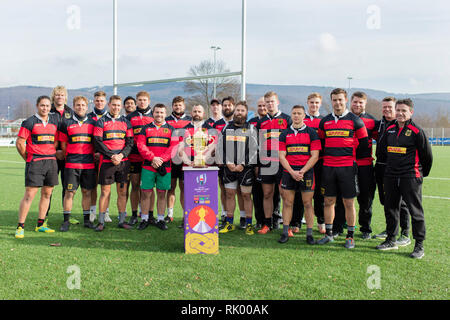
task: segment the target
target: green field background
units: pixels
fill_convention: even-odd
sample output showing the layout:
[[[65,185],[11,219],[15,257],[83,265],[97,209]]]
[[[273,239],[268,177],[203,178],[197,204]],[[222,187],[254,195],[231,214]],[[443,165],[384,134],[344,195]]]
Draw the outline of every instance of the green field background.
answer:
[[[177,199],[174,221],[165,232],[151,226],[143,231],[117,229],[116,193],[112,195],[111,216],[114,222],[108,224],[104,232],[100,233],[85,229],[80,225],[72,226],[68,233],[41,234],[34,232],[37,216],[38,199],[33,202],[25,227],[25,239],[14,239],[19,204],[24,192],[24,164],[14,148],[2,147],[0,154],[0,299],[225,299],[229,300],[254,299],[347,299],[449,299],[449,239],[448,234],[450,207],[450,147],[433,147],[434,162],[430,177],[424,180],[423,195],[441,198],[424,197],[427,237],[425,243],[425,257],[419,261],[408,257],[413,249],[413,244],[397,251],[380,252],[374,248],[381,240],[361,240],[359,230],[356,231],[356,248],[348,251],[343,247],[345,236],[326,246],[308,246],[305,241],[305,229],[284,245],[277,243],[281,230],[276,230],[266,235],[247,236],[242,230],[220,235],[220,253],[216,255],[185,255],[183,247],[183,231],[177,228],[181,221],[182,213]],[[49,226],[57,230],[62,221],[61,185],[54,189]],[[385,226],[384,214],[377,195],[374,201],[372,226],[375,233],[381,232]],[[81,289],[68,289],[67,282],[72,273],[67,271],[71,265],[80,269]],[[81,195],[77,193],[73,213],[74,218],[82,220]],[[373,266],[380,271],[380,288],[374,288],[371,284]],[[315,226],[314,237],[320,238]],[[60,242],[60,247],[49,246]]]

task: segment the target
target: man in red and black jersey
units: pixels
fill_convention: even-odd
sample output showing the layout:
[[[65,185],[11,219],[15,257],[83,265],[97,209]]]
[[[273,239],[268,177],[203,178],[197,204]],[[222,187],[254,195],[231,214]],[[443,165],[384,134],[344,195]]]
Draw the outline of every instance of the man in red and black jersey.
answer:
[[[377,139],[379,123],[373,116],[365,112],[367,100],[367,95],[363,92],[357,91],[352,94],[351,101],[351,112],[356,115],[359,116],[364,123],[368,134],[368,146],[358,146],[356,150],[356,160],[358,167],[358,177],[359,195],[356,197],[359,204],[359,211],[358,215],[363,239],[370,239],[372,231],[371,227],[372,211],[372,205],[376,188],[375,174],[373,166],[372,149],[372,141]]]
[[[56,160],[56,151],[59,120],[55,115],[50,113],[51,105],[50,97],[45,96],[39,96],[36,103],[37,113],[24,121],[22,123],[16,142],[16,147],[19,153],[26,162],[25,173],[25,193],[23,198],[20,203],[19,212],[19,221],[15,236],[17,238],[24,238],[24,224],[32,202],[37,192],[41,187],[41,196],[39,204],[39,217],[37,226],[35,231],[48,233],[55,231],[44,225],[45,217],[48,209],[53,187],[58,184],[58,170]]]
[[[84,226],[88,228],[94,228],[93,223],[89,220],[90,216],[91,192],[96,186],[96,172],[94,162],[94,146],[93,135],[96,122],[91,118],[87,118],[88,102],[86,97],[82,96],[78,96],[73,99],[74,114],[71,118],[67,119],[60,125],[59,132],[59,140],[61,144],[61,148],[65,156],[65,175],[64,188],[66,191],[63,201],[63,211],[64,221],[59,231],[65,232],[69,230],[70,224],[70,219],[73,203],[73,199],[77,189],[81,185],[82,195],[82,205],[84,222]]]
[[[128,229],[132,227],[125,223],[126,211],[126,204],[127,200],[126,195],[128,180],[129,163],[128,156],[133,145],[133,131],[130,123],[125,117],[120,115],[122,107],[122,101],[120,96],[114,95],[110,97],[108,105],[110,111],[98,120],[95,125],[94,134],[94,141],[96,150],[100,153],[99,170],[99,176],[98,181],[101,186],[101,193],[99,201],[99,222],[95,230],[98,231],[103,231],[105,226],[105,216],[109,203],[111,191],[111,184],[116,183],[118,197],[117,200],[117,205],[119,213],[119,227]]]
[[[142,167],[143,159],[138,150],[137,145],[137,141],[135,138],[134,144],[129,156],[130,166],[130,178],[131,188],[130,199],[132,212],[132,216],[127,224],[134,225],[138,222],[138,217],[137,213],[140,200],[140,186]],[[151,110],[150,103],[150,97],[149,93],[145,91],[141,91],[136,94],[137,105],[136,110],[128,115],[127,118],[130,122],[135,136],[139,135],[142,128],[146,125],[154,121]],[[154,197],[150,200],[151,206],[151,222],[154,222],[153,213]]]
[[[171,186],[171,160],[174,152],[176,154],[176,148],[179,141],[179,137],[175,135],[175,128],[170,125],[165,121],[166,115],[166,106],[163,104],[156,104],[153,109],[153,113],[154,121],[144,126],[137,136],[137,144],[139,152],[144,160],[142,167],[141,182],[141,208],[142,212],[141,217],[141,222],[138,229],[143,231],[149,224],[149,212],[151,195],[154,187],[156,187],[157,193],[157,219],[156,226],[162,230],[168,230],[164,217],[166,206],[166,191],[170,190]]]
[[[306,223],[307,225],[306,240],[308,244],[315,244],[312,232],[312,228],[314,223],[314,211],[312,201],[314,194],[315,185],[314,172],[313,168],[319,157],[319,152],[321,148],[321,144],[318,136],[314,129],[305,125],[303,121],[305,117],[305,107],[296,104],[292,109],[291,116],[293,123],[291,126],[282,132],[279,138],[280,162],[284,169],[282,176],[281,186],[284,190],[282,194],[283,200],[283,208],[282,212],[283,220],[283,232],[278,242],[283,243],[288,241],[289,237],[293,237],[292,231],[289,227],[291,221],[295,195],[297,191],[301,192],[301,200],[305,209]]]
[[[324,160],[322,178],[322,184],[324,192],[324,213],[326,228],[326,236],[316,243],[323,244],[333,241],[333,237],[332,230],[335,213],[334,209],[338,192],[340,190],[343,200],[348,233],[346,238],[345,247],[350,249],[355,247],[354,238],[354,231],[356,219],[356,214],[354,200],[358,193],[356,155],[356,147],[359,145],[363,147],[368,145],[367,131],[363,121],[358,117],[347,110],[346,105],[348,101],[347,94],[345,90],[338,88],[332,91],[330,95],[332,102],[333,112],[322,119],[319,125],[319,137],[322,141],[323,156]]]
[[[221,105],[220,101],[216,99],[212,99],[210,103],[210,109],[211,117],[206,120],[206,123],[211,127],[213,127],[214,123],[222,118],[222,114]]]
[[[396,101],[396,122],[387,128],[384,136],[380,142],[380,147],[387,149],[386,167],[384,179],[385,197],[385,208],[387,239],[376,248],[380,250],[398,249],[395,238],[398,233],[399,211],[401,198],[405,201],[411,215],[413,237],[416,241],[414,250],[410,256],[420,260],[424,255],[423,241],[425,240],[425,222],[422,204],[422,189],[423,177],[428,176],[432,166],[432,152],[430,144],[423,130],[413,122],[412,117],[414,112],[412,99],[404,99]]]
[[[259,122],[257,126],[259,133],[259,159],[260,165],[257,180],[262,183],[264,209],[265,217],[262,229],[258,230],[258,233],[265,234],[273,228],[278,228],[278,223],[279,217],[274,207],[274,197],[277,197],[275,189],[279,189],[279,185],[281,181],[282,171],[282,167],[279,162],[279,155],[278,151],[279,143],[279,136],[283,130],[287,129],[292,123],[290,116],[284,113],[279,110],[279,101],[278,96],[275,92],[269,91],[264,96],[265,104],[268,112]],[[272,214],[274,216],[272,222]]]
[[[124,104],[125,114],[127,116],[135,111],[136,111],[136,100],[135,98],[131,96],[127,96],[124,100]]]
[[[170,222],[173,221],[173,210],[175,203],[175,191],[177,184],[177,180],[179,181],[178,185],[180,190],[180,203],[182,203],[182,198],[184,195],[184,188],[182,166],[181,160],[177,158],[172,164],[171,179],[171,187],[167,195],[167,213],[166,222]],[[183,134],[181,129],[190,123],[192,119],[191,116],[187,115],[185,112],[186,107],[184,98],[180,96],[175,96],[172,101],[172,113],[166,117],[165,121],[175,129],[175,136],[182,136]]]

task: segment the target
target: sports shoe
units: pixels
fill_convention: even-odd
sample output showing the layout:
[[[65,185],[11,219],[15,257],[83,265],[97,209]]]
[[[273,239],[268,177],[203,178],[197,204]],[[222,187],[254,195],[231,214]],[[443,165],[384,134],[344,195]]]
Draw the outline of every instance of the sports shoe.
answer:
[[[112,221],[109,215],[109,212],[106,212],[105,215],[104,221],[110,223],[108,222],[112,222]]]
[[[82,225],[86,228],[93,229],[95,229],[95,228],[94,224],[90,221],[84,222],[84,225]]]
[[[42,226],[44,227],[48,227],[48,219],[47,217],[44,221],[44,222]]]
[[[263,225],[262,223],[256,223],[255,228],[257,229],[261,229]]]
[[[138,219],[137,216],[132,216],[127,224],[131,226],[133,226],[138,223]]]
[[[173,222],[173,217],[167,216],[164,218],[164,220],[166,223],[170,223]]]
[[[226,222],[226,224],[220,231],[219,229],[219,233],[227,233],[235,230],[236,229],[235,225],[228,222]]]
[[[246,235],[254,235],[254,229],[253,225],[249,224],[247,224],[246,229],[245,231]]]
[[[304,217],[303,217],[301,221],[302,225],[306,224],[306,221]]]
[[[388,239],[386,239],[386,240],[376,247],[376,249],[386,251],[384,250],[389,250],[398,249],[398,247],[396,243],[395,242]]]
[[[367,232],[362,232],[362,235],[361,236],[363,240],[367,240],[371,239],[371,233]]]
[[[167,226],[165,221],[164,220],[160,220],[156,222],[156,226],[160,229],[163,230],[167,230],[168,228],[168,226]]]
[[[241,216],[240,221],[239,229],[243,230],[246,229],[246,218],[242,217]]]
[[[291,228],[289,228],[288,231],[288,237],[294,237],[294,236],[293,232]]]
[[[95,231],[98,232],[100,232],[104,230],[105,228],[104,224],[100,223],[95,227]]]
[[[317,224],[318,229],[319,233],[323,234],[327,233],[326,232],[325,224]]]
[[[22,227],[18,227],[15,232],[15,238],[20,239],[24,238],[24,229]]]
[[[156,222],[157,222],[154,216],[149,216],[148,223],[149,225],[153,225],[156,226]]]
[[[69,218],[69,220],[70,224],[75,225],[80,223],[77,219],[73,218]]]
[[[299,233],[300,232],[300,228],[296,226],[291,228],[290,229],[292,233]]]
[[[55,232],[54,230],[44,226],[43,224],[42,226],[38,227],[35,228],[35,231],[38,232],[51,233]]]
[[[280,225],[278,217],[273,217],[272,228],[272,229],[276,230],[280,228]]]
[[[184,222],[184,218],[181,223],[178,227],[180,229],[184,229],[184,224],[185,226]]]
[[[373,238],[381,239],[383,240],[387,238],[387,234],[386,230],[384,231],[383,231],[380,233],[373,236]]]
[[[97,216],[96,212],[90,212],[89,219],[92,223],[96,220]]]
[[[317,244],[321,245],[331,242],[335,241],[334,240],[334,239],[331,235],[331,237],[327,235],[324,236],[324,237],[316,242]]]
[[[342,235],[342,232],[334,231],[332,233],[332,237],[333,239],[337,239],[338,237]]]
[[[396,246],[403,247],[408,245],[411,244],[411,241],[409,237],[402,235],[395,241]]]
[[[128,230],[132,229],[132,226],[131,226],[125,222],[121,223],[119,223],[118,226],[118,228],[122,228]]]
[[[289,235],[287,235],[284,233],[282,233],[279,240],[277,241],[280,243],[286,243],[289,239]]]
[[[410,255],[411,258],[418,259],[422,259],[424,255],[424,249],[422,244],[417,244],[417,241],[416,244],[414,248],[414,250]]]
[[[316,244],[316,243],[312,235],[308,235],[306,238],[306,240],[307,244],[312,245]]]
[[[70,221],[64,221],[61,226],[60,229],[61,232],[65,232],[69,231],[70,225],[71,224]]]
[[[350,249],[356,248],[355,247],[355,243],[353,238],[346,238],[346,240],[344,246],[345,248]]]
[[[150,224],[149,224],[148,220],[141,220],[141,221],[137,229],[139,230],[143,230],[147,228]]]
[[[262,225],[264,226],[259,230],[258,229],[258,234],[266,234],[272,230],[269,229],[271,228],[266,225]]]

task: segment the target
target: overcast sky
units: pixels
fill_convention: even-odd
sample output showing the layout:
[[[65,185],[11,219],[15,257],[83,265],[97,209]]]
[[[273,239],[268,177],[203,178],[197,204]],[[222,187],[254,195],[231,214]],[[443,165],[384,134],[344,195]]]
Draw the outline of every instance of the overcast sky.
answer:
[[[348,76],[352,76],[351,87],[378,89],[398,93],[450,92],[450,3],[445,0],[382,0],[247,0],[247,83],[333,86],[348,87]],[[28,85],[53,86],[60,84],[75,88],[112,84],[112,0],[69,1],[63,0],[1,0],[0,5],[0,37],[2,41],[0,55],[0,86]],[[231,71],[240,71],[241,29],[241,0],[146,0],[118,0],[119,82],[129,82],[186,76],[189,67],[213,56],[212,45],[220,46],[217,57],[225,62]]]

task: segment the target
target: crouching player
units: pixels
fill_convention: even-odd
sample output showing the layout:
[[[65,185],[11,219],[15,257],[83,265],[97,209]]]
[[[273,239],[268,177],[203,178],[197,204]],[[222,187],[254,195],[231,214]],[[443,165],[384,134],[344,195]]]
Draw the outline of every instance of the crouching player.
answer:
[[[279,139],[280,162],[284,169],[282,174],[281,189],[282,187],[283,208],[282,212],[283,222],[283,232],[278,242],[283,243],[287,242],[289,238],[293,236],[291,229],[289,227],[291,221],[295,194],[297,190],[301,191],[302,200],[305,210],[305,215],[307,227],[306,240],[308,244],[314,244],[312,230],[314,223],[314,210],[312,205],[312,201],[314,194],[314,165],[318,161],[321,148],[320,140],[314,129],[305,125],[303,121],[305,117],[305,107],[296,104],[292,109],[291,113],[292,125],[282,132]]]
[[[69,230],[70,225],[69,221],[72,209],[74,195],[79,186],[81,186],[82,194],[82,204],[84,223],[84,227],[93,229],[94,225],[90,220],[90,208],[92,191],[96,186],[96,173],[94,161],[94,155],[93,134],[96,121],[87,116],[88,104],[87,98],[83,96],[78,96],[73,99],[73,106],[74,112],[73,116],[61,123],[59,130],[59,140],[65,157],[64,188],[66,190],[63,201],[63,209],[64,221],[60,228],[61,233]]]

